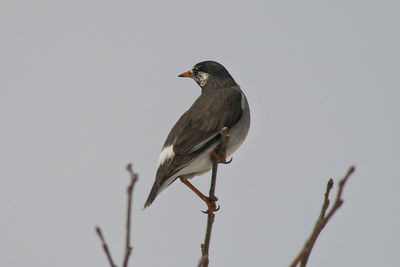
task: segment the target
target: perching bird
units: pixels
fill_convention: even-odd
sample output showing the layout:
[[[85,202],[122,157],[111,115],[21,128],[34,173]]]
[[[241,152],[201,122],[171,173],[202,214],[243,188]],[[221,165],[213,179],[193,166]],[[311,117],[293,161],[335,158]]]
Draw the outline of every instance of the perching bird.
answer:
[[[201,94],[192,105],[179,119],[173,127],[166,140],[160,154],[155,181],[144,207],[150,206],[158,194],[178,178],[203,199],[207,203],[206,197],[199,192],[187,179],[204,173],[212,169],[212,160],[210,155],[220,142],[222,128],[227,127],[230,137],[226,151],[226,156],[231,155],[242,143],[246,137],[250,126],[250,113],[246,97],[239,86],[225,68],[219,63],[212,61],[205,61],[195,65],[192,69],[179,75],[179,77],[189,77],[195,80],[202,89]]]

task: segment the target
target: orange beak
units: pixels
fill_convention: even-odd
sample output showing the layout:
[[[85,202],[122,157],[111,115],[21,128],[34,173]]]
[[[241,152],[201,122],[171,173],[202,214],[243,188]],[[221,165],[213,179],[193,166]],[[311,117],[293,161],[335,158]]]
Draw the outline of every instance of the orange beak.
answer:
[[[189,78],[193,77],[193,73],[192,70],[188,70],[190,71],[187,71],[177,76],[180,77],[191,77]]]

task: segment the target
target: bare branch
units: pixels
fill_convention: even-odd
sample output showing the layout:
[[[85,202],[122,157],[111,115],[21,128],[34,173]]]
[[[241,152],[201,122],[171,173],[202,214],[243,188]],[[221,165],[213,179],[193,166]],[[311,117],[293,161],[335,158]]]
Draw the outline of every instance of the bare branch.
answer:
[[[348,179],[355,170],[355,166],[351,166],[344,177],[339,181],[338,191],[336,197],[334,204],[326,216],[326,212],[329,207],[330,202],[329,197],[330,192],[334,184],[332,179],[329,180],[327,186],[321,211],[313,230],[302,249],[290,265],[290,267],[296,267],[300,263],[300,267],[305,267],[313,247],[319,235],[325,226],[336,211],[340,208],[343,203],[342,194],[345,184]]]
[[[96,226],[95,229],[101,241],[103,248],[104,251],[106,255],[108,260],[111,267],[117,267],[114,262],[112,258],[111,253],[103,235],[102,232],[101,228],[98,226]]]
[[[219,207],[217,208],[215,203],[217,199],[215,195],[215,191],[217,174],[218,164],[221,163],[226,163],[226,153],[227,145],[229,141],[228,129],[229,128],[225,127],[220,131],[221,135],[221,142],[214,151],[216,156],[211,156],[213,164],[212,169],[212,176],[210,188],[209,193],[209,200],[212,204],[215,209],[208,209],[207,212],[208,217],[207,218],[207,225],[204,242],[201,246],[202,257],[199,261],[198,267],[208,267],[209,261],[209,249],[212,230],[213,225],[215,217],[215,213],[213,213],[219,209]]]
[[[210,209],[207,212],[207,224],[204,243],[202,244],[201,245],[202,257],[200,261],[199,266],[204,267],[208,267],[209,259],[209,248],[212,230],[213,225],[215,217],[214,211]],[[215,184],[217,173],[218,162],[215,160],[213,160],[212,177],[209,196],[210,199],[215,199],[211,197],[213,196],[215,197],[214,192],[215,194]],[[213,205],[215,201],[216,200],[212,200],[210,201],[214,201]]]
[[[128,164],[126,168],[130,175],[131,181],[127,188],[127,212],[126,223],[125,246],[125,251],[123,261],[123,267],[127,267],[129,258],[131,254],[132,248],[130,241],[131,218],[132,197],[133,191],[134,186],[138,178],[137,173],[134,173],[132,169],[132,164]],[[106,242],[101,229],[99,226],[96,226],[96,231],[102,243],[103,248],[108,260],[111,267],[117,267],[112,258],[110,250]]]
[[[138,178],[137,174],[133,172],[131,163],[129,163],[126,168],[129,173],[131,178],[131,182],[127,188],[127,205],[126,226],[125,247],[125,252],[123,262],[123,267],[127,267],[128,266],[128,262],[132,249],[132,247],[130,243],[130,236],[131,220],[131,216],[132,196],[133,188]]]
[[[199,261],[198,267],[202,267],[207,265],[207,267],[209,262],[208,260],[208,256],[206,255],[204,256],[202,256]],[[202,250],[203,248],[203,244],[201,244]]]

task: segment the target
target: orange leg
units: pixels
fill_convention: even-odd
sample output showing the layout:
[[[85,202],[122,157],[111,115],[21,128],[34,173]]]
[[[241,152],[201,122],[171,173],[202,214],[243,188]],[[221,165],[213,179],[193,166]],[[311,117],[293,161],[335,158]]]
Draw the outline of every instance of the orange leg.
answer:
[[[217,199],[219,198],[215,197],[212,199],[211,199],[207,196],[203,194],[194,186],[190,183],[187,179],[180,177],[181,182],[187,186],[190,189],[206,203],[208,207],[208,212],[212,212],[217,210],[217,208],[215,202],[219,200]]]

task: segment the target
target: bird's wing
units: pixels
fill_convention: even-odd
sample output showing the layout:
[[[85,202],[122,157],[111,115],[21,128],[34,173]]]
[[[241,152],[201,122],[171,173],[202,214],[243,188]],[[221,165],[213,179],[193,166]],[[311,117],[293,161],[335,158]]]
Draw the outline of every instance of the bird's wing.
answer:
[[[231,128],[240,118],[242,114],[241,101],[242,103],[242,93],[238,90],[230,88],[225,88],[214,91],[211,98],[204,93],[197,99],[188,111],[184,113],[174,126],[171,131],[165,143],[164,148],[172,146],[174,155],[160,163],[157,175],[157,179],[167,179],[172,175],[183,168],[205,150],[217,142],[220,138],[220,130],[224,127]]]

